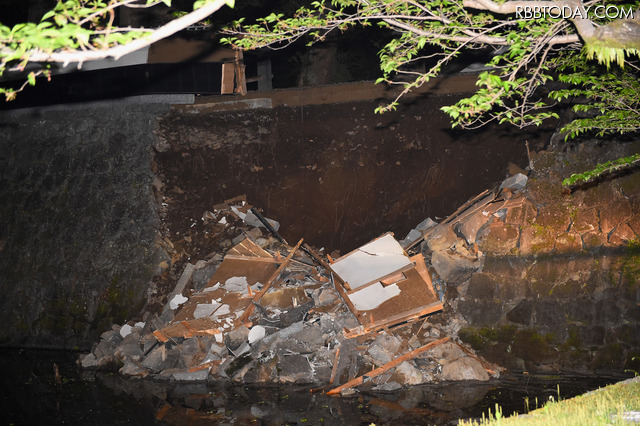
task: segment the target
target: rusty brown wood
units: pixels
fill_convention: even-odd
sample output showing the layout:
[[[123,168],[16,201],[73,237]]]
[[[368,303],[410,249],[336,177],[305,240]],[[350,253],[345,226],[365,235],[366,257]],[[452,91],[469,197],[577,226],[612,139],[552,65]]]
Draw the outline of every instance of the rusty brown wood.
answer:
[[[340,348],[337,348],[336,352],[333,367],[332,365],[332,370],[329,382],[329,385],[333,385],[337,371],[338,364],[339,360]]]
[[[427,351],[450,340],[450,337],[445,337],[414,350],[395,359],[375,369],[363,376],[358,377],[346,383],[327,392],[327,395],[332,395],[339,394],[342,390],[352,388],[358,386],[363,383],[365,377],[375,377],[399,365],[405,361],[410,360]]]
[[[206,363],[202,364],[189,368],[188,372],[194,372],[198,371],[203,370],[212,366],[221,364],[223,360],[213,360],[215,361],[210,361]]]
[[[287,257],[283,260],[281,264],[278,268],[264,285],[260,292],[255,295],[252,300],[255,302],[259,302],[260,300],[269,289],[287,265],[298,249],[302,243],[304,239],[300,239],[296,246],[292,250]],[[253,303],[247,307],[245,311],[242,315],[236,322],[234,329],[238,327],[242,324],[248,319],[255,309],[255,305]]]

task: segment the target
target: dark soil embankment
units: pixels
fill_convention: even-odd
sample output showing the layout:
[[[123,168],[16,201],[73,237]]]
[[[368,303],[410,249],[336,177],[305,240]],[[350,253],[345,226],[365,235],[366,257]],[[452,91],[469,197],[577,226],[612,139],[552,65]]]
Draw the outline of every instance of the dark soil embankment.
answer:
[[[505,178],[509,162],[524,168],[527,163],[525,141],[541,146],[549,139],[552,129],[535,129],[526,132],[492,125],[479,131],[451,130],[449,120],[440,110],[441,106],[455,103],[454,96],[431,96],[407,100],[397,111],[380,115],[374,113],[376,101],[230,112],[206,113],[186,108],[175,110],[163,118],[160,129],[161,140],[168,143],[156,157],[167,203],[166,223],[171,240],[195,258],[201,258],[215,249],[213,241],[203,237],[206,230],[200,217],[214,205],[239,194],[246,194],[249,203],[263,208],[265,214],[282,223],[281,234],[291,242],[303,237],[311,244],[331,249],[349,250],[390,229],[400,239],[413,226],[427,217],[444,217],[456,209],[460,203]]]

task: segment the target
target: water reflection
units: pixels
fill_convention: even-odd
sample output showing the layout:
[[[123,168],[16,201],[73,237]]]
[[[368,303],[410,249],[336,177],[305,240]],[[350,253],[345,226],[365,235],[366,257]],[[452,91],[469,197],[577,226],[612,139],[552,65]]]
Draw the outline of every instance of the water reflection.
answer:
[[[311,393],[308,388],[235,386],[216,384],[183,384],[125,380],[117,376],[101,377],[102,382],[117,393],[125,393],[139,399],[151,399],[156,407],[156,420],[167,425],[206,424],[314,424],[455,424],[460,418],[480,418],[490,410],[495,411],[495,404],[499,404],[504,415],[526,412],[526,399],[531,409],[542,406],[552,397],[557,401],[559,389],[561,398],[568,398],[621,379],[612,377],[578,377],[572,376],[534,377],[523,375],[486,383],[453,383],[417,386],[388,393],[376,393],[364,390],[347,397],[332,397],[319,392]]]
[[[499,403],[505,416],[515,412],[525,412],[525,398],[531,408],[540,407],[552,397],[557,400],[559,388],[561,398],[565,399],[620,380],[626,377],[561,376],[547,377],[520,375],[487,383],[454,383],[420,386],[383,393],[363,389],[349,397],[330,397],[320,392],[311,393],[308,388],[235,386],[218,384],[163,382],[144,380],[126,380],[116,374],[79,372],[75,366],[76,353],[46,351],[2,350],[0,354],[0,383],[7,392],[0,396],[0,411],[9,424],[32,424],[47,419],[47,423],[86,424],[153,424],[178,425],[219,424],[302,424],[306,425],[399,424],[456,424],[460,418],[480,418]],[[54,362],[58,366],[60,381],[55,376]]]

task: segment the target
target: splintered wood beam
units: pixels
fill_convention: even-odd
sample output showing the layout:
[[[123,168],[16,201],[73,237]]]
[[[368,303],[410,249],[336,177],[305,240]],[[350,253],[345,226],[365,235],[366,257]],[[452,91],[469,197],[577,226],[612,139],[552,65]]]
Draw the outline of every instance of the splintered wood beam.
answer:
[[[300,239],[296,246],[293,249],[278,268],[264,285],[260,292],[252,299],[257,302],[264,296],[271,286],[275,281],[283,270],[287,267],[290,261],[302,243],[304,239]]]
[[[375,377],[399,365],[405,361],[410,360],[427,351],[437,346],[450,341],[450,337],[445,337],[414,350],[395,359],[375,369],[363,376],[358,377],[346,383],[327,392],[327,395],[339,394],[342,390],[352,388],[358,386],[364,382],[364,377]]]
[[[333,385],[337,371],[337,369],[339,361],[340,348],[338,347],[336,351],[334,362],[333,367],[332,365],[332,370],[330,378],[329,385]]]
[[[297,244],[274,273],[273,273],[269,279],[264,285],[260,292],[255,295],[252,300],[254,302],[259,302],[264,295],[275,281],[283,270],[287,267],[290,261],[304,240],[301,238]],[[234,328],[238,327],[246,321],[255,310],[255,306],[252,302],[246,309],[242,316],[237,320]]]
[[[346,293],[345,288],[350,289],[347,283],[344,282],[338,275],[334,273],[330,266],[309,246],[305,243],[302,248],[327,271],[326,272],[330,274],[331,279],[337,292],[354,315],[357,311]]]
[[[222,360],[213,360],[215,361],[210,361],[203,364],[197,365],[192,367],[187,371],[192,372],[200,371],[213,366],[218,365],[222,363]]]

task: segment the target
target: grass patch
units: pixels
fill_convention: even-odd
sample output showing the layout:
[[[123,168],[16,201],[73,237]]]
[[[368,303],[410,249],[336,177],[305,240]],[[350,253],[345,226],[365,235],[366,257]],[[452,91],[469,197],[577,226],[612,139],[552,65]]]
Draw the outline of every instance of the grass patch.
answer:
[[[632,418],[640,416],[640,379],[636,378],[632,381],[614,384],[590,393],[566,400],[558,401],[550,401],[541,408],[535,410],[526,415],[516,415],[506,418],[502,416],[500,408],[497,404],[495,412],[490,412],[487,418],[480,421],[468,420],[470,421],[461,420],[459,424],[468,426],[477,425],[498,425],[502,424],[519,425],[629,425]]]

